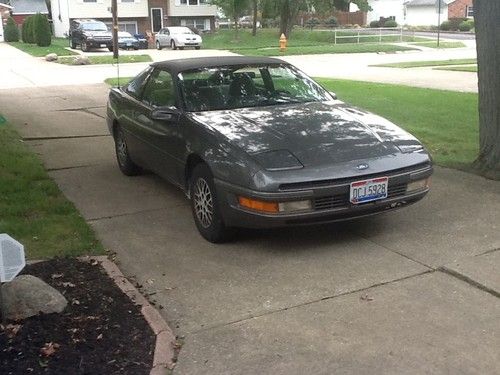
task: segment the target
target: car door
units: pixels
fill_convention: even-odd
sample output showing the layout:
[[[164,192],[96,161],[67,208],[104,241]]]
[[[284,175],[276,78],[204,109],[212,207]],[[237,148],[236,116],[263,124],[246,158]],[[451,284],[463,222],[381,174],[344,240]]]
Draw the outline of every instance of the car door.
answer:
[[[136,108],[136,112],[134,116],[136,125],[138,123],[137,131],[141,138],[145,141],[147,150],[145,150],[148,165],[153,171],[177,185],[181,185],[181,180],[178,172],[183,164],[182,159],[183,151],[185,147],[185,142],[181,131],[179,118],[174,117],[169,121],[152,119],[152,112],[157,109],[168,108],[172,110],[176,110],[176,92],[173,78],[169,72],[160,68],[156,68],[151,75],[143,90],[140,107]]]
[[[171,42],[171,33],[169,29],[167,28],[165,29],[164,46],[165,46],[169,47]]]

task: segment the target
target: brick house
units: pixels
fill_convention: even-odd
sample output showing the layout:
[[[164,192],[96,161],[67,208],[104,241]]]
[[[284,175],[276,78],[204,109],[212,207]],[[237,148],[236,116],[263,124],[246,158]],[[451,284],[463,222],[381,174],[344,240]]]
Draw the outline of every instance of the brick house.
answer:
[[[11,13],[12,17],[18,25],[22,25],[22,24],[27,17],[39,13],[44,14],[48,16],[49,12],[45,0],[9,0],[9,4],[12,8]]]
[[[215,29],[215,18],[217,14],[217,7],[209,4],[207,0],[165,0],[168,5],[168,10],[167,26],[186,26],[195,28],[202,31],[210,31]]]
[[[448,18],[473,18],[474,15],[473,10],[473,0],[456,0],[449,4],[448,5]]]

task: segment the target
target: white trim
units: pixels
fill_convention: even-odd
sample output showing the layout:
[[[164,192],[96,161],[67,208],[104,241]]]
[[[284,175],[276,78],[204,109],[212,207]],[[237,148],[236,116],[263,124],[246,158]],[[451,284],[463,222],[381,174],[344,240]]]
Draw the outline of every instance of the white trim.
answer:
[[[153,10],[157,10],[159,9],[161,13],[161,24],[160,28],[161,30],[164,26],[164,19],[163,8],[153,7],[155,8],[150,8],[151,29],[152,34],[153,33],[157,31],[154,31],[153,20]]]

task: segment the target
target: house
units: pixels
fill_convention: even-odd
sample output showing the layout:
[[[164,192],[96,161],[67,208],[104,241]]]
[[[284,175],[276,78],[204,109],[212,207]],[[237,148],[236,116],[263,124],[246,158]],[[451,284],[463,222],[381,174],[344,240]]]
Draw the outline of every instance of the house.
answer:
[[[372,9],[367,16],[367,23],[382,18],[393,18],[398,24],[403,25],[419,26],[438,25],[438,19],[441,23],[451,18],[469,18],[473,17],[473,11],[472,0],[441,0],[441,12],[438,18],[438,5],[437,0],[368,0],[369,4]]]
[[[184,26],[193,27],[199,30],[206,31],[215,30],[215,18],[217,14],[217,7],[209,4],[207,0],[165,0],[168,4],[167,12],[168,12],[167,26]]]
[[[111,0],[51,0],[51,10],[54,32],[55,37],[65,37],[69,30],[71,19],[94,19],[102,21],[110,27],[112,23],[111,4]],[[148,0],[118,0],[119,29],[123,31],[127,31],[131,33],[144,33],[151,28],[149,13],[150,10]]]
[[[0,42],[4,42],[4,34],[3,30],[12,9],[12,7],[4,3],[0,2]]]
[[[11,14],[13,18],[18,25],[21,25],[27,17],[39,13],[44,14],[48,16],[49,12],[45,0],[10,0],[9,4],[12,8]]]

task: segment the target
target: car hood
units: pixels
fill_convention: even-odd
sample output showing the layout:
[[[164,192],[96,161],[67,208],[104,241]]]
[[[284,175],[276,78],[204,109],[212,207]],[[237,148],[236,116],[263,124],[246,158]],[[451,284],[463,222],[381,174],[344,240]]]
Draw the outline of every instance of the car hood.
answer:
[[[84,35],[92,37],[101,36],[111,37],[112,36],[111,32],[107,31],[94,31],[86,30],[82,33],[84,33]]]
[[[418,140],[389,121],[375,115],[335,101],[336,102],[317,102],[288,105],[281,105],[230,110],[200,112],[191,114],[194,120],[213,129],[222,135],[232,144],[248,153],[266,169],[293,168],[319,166],[326,164],[339,163],[355,160],[379,158],[390,155],[415,151],[422,148]]]

